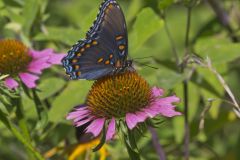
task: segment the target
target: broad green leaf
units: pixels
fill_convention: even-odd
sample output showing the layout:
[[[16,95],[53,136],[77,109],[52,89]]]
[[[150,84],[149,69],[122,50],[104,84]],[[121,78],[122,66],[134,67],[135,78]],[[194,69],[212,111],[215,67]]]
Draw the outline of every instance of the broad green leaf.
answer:
[[[38,94],[41,99],[42,100],[47,98],[51,96],[60,91],[65,84],[65,81],[63,79],[57,78],[52,78],[54,77],[50,78],[49,78],[41,80],[41,82],[38,86],[38,90],[39,88],[40,92],[38,92]]]
[[[138,13],[141,8],[142,3],[139,3],[139,0],[133,0],[129,2],[131,3],[127,6],[127,10],[128,11],[124,12],[127,23],[131,22],[135,17],[137,13]]]
[[[163,10],[164,9],[165,9],[171,5],[172,3],[173,5],[174,0],[159,0],[158,4],[159,2],[159,9]]]
[[[55,41],[63,43],[71,46],[73,44],[80,38],[81,31],[77,30],[78,29],[60,27],[47,27],[47,32],[45,33],[41,33],[37,34],[34,38],[34,40],[39,41]]]
[[[151,8],[147,7],[147,8],[142,9],[140,13],[137,16],[137,18],[133,26],[133,30],[129,36],[130,42],[131,42],[130,47],[130,54],[131,52],[134,56],[134,52],[136,53],[139,48],[152,36],[159,31],[163,26],[163,20],[160,19]]]
[[[90,88],[90,86],[91,82],[85,81],[70,81],[68,85],[65,89],[66,90],[62,91],[60,95],[53,101],[52,106],[52,107],[49,112],[49,121],[52,122],[57,122],[64,119],[64,118],[68,113],[69,111],[78,105],[79,105],[83,104],[87,95],[87,93]]]
[[[22,134],[18,130],[14,124],[8,119],[8,115],[3,112],[0,109],[0,120],[5,126],[9,131],[11,131],[14,136],[35,156],[37,160],[44,160],[44,159],[40,153],[38,152],[37,151],[28,140],[26,140]]]
[[[33,24],[39,10],[40,5],[39,0],[26,0],[24,1],[23,14],[24,20],[25,20],[23,25],[24,33],[28,36],[30,33],[31,28]]]
[[[177,84],[181,83],[185,78],[186,77],[182,74],[178,73],[166,68],[161,68],[157,74],[158,75],[154,75],[157,76],[159,86],[160,86],[166,89],[170,89],[174,88]]]
[[[195,44],[195,49],[196,53],[203,57],[204,59],[209,56],[213,63],[218,64],[216,63],[221,63],[219,64],[230,62],[240,57],[239,50],[240,52],[240,45],[237,43],[231,43],[229,40],[223,39],[217,37],[211,38],[213,37],[210,37],[206,38],[202,38],[198,40],[196,46]]]

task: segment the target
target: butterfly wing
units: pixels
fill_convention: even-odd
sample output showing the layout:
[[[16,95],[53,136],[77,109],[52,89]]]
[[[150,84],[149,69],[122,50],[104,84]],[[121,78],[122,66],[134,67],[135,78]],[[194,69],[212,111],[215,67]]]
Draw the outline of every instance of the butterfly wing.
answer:
[[[127,59],[128,49],[128,41],[126,25],[125,19],[122,11],[120,7],[115,0],[105,0],[100,7],[100,10],[96,20],[86,35],[86,39],[78,41],[72,48],[68,53],[68,54],[62,61],[63,65],[66,69],[66,73],[70,75],[71,79],[85,79],[92,80],[97,79],[103,76],[108,75],[113,73],[116,67],[121,67]]]

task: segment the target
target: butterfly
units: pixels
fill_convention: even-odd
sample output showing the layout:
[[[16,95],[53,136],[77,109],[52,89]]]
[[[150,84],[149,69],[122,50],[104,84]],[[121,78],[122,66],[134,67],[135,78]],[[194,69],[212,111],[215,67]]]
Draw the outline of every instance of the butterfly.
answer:
[[[127,71],[125,70],[133,71],[132,60],[127,60],[128,52],[128,38],[125,18],[123,13],[121,9],[116,0],[105,0],[100,6],[99,12],[95,21],[90,29],[86,34],[86,38],[78,41],[68,52],[67,56],[63,58],[62,62],[67,74],[69,75],[71,79],[80,79],[95,80],[108,75],[112,75],[120,73]]]

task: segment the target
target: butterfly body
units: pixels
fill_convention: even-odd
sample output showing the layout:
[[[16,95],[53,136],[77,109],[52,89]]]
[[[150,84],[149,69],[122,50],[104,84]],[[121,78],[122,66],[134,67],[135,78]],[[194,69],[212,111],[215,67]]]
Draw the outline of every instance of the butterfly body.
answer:
[[[132,61],[127,59],[128,51],[128,41],[126,24],[124,16],[122,11],[120,7],[115,0],[105,0],[100,7],[99,13],[93,25],[90,29],[86,34],[86,38],[77,42],[70,50],[67,55],[62,61],[63,65],[65,68],[67,74],[70,75],[71,79],[82,79],[95,80],[102,77],[107,75],[111,75],[123,72],[127,70],[135,70],[132,66]]]

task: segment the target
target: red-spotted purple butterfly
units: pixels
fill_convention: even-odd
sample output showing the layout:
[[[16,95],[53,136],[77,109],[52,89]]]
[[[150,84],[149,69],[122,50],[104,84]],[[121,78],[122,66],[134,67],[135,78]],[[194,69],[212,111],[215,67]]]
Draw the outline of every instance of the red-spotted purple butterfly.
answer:
[[[62,62],[67,74],[70,75],[71,79],[80,79],[95,80],[107,75],[111,75],[123,72],[127,70],[135,70],[132,66],[132,60],[127,60],[128,50],[128,40],[126,24],[124,16],[122,11],[120,7],[115,0],[106,0],[100,5],[100,10],[97,17],[89,31],[86,34],[86,39],[80,40],[72,47],[67,56],[63,58]]]

